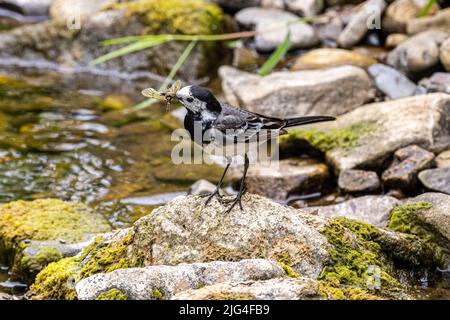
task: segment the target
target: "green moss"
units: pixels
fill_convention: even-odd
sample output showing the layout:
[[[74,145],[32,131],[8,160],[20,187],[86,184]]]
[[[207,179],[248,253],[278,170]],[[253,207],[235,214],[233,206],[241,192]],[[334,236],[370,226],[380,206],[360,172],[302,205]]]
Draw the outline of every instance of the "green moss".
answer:
[[[27,274],[35,275],[46,266],[50,263],[58,261],[64,257],[60,250],[56,247],[52,246],[41,246],[37,252],[32,256],[28,254],[23,255],[20,260],[20,264],[14,267],[21,270],[14,270],[13,273],[19,273],[23,274],[23,277],[29,278]]]
[[[280,147],[283,148],[295,147],[300,141],[306,141],[313,147],[323,152],[326,152],[335,148],[350,149],[356,146],[360,137],[366,134],[373,132],[376,128],[374,124],[358,123],[345,128],[337,128],[326,131],[322,131],[315,129],[296,129],[289,131],[289,133],[280,137]]]
[[[65,202],[57,199],[41,199],[32,201],[14,201],[0,206],[0,237],[4,243],[12,245],[16,244],[25,239],[40,240],[63,240],[69,243],[72,243],[84,240],[88,234],[93,234],[110,231],[111,227],[101,215],[95,213],[88,207],[82,204],[78,203]]]
[[[133,240],[133,236],[131,232],[118,242],[109,242],[111,243],[104,242],[101,236],[96,238],[91,245],[84,249],[81,258],[83,265],[80,270],[80,275],[82,279],[88,277],[93,274],[100,273],[105,273],[124,268],[139,266],[139,262],[132,262],[129,257],[128,253],[128,249]]]
[[[151,298],[153,300],[163,300],[165,299],[165,295],[164,291],[158,288],[154,288],[152,291]]]
[[[319,281],[319,292],[325,300],[380,300],[380,297],[369,293],[368,291],[358,287],[344,287],[340,288],[332,285],[325,281]]]
[[[96,300],[128,300],[128,296],[119,290],[115,288],[108,291],[100,293],[96,298]]]
[[[126,9],[128,16],[136,15],[140,16],[143,23],[148,26],[147,34],[158,33],[167,33],[172,34],[176,33],[187,34],[206,34],[223,33],[224,13],[217,5],[200,0],[142,0],[142,1],[114,4],[106,8],[115,9]]]
[[[289,253],[287,252],[283,252],[277,255],[277,260],[279,264],[283,269],[288,277],[297,278],[301,276],[293,270],[291,266],[293,265],[292,259]]]
[[[77,270],[78,260],[72,257],[70,258],[65,258],[57,262],[50,263],[46,268],[37,275],[35,283],[30,288],[30,292],[33,292],[33,299],[55,299],[74,300],[78,298],[75,289],[75,283],[77,279]]]
[[[417,212],[421,210],[428,209],[432,207],[432,203],[422,202],[413,202],[395,207],[391,213],[390,221],[388,227],[395,231],[416,235],[423,237],[429,237],[428,233],[417,221]]]
[[[364,291],[368,291],[369,276],[368,272],[372,266],[380,267],[380,289],[382,293],[388,295],[400,289],[401,285],[394,275],[394,269],[391,262],[382,251],[378,241],[382,235],[376,227],[365,223],[344,218],[336,218],[331,220],[322,232],[326,236],[328,241],[333,247],[329,252],[331,260],[324,268],[319,278],[325,284],[329,287],[340,289],[358,288]]]

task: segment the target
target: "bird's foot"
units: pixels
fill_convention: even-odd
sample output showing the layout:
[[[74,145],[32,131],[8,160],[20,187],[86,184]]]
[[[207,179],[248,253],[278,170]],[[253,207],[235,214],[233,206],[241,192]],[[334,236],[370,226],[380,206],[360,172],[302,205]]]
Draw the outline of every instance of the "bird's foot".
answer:
[[[220,189],[218,187],[216,190],[211,193],[205,194],[200,196],[203,197],[207,197],[206,202],[205,200],[205,205],[207,205],[215,196],[219,202],[222,203],[224,202],[223,197],[220,193]]]
[[[242,199],[242,197],[245,193],[246,192],[246,188],[244,188],[234,199],[226,200],[222,200],[223,202],[228,204],[231,203],[230,207],[223,213],[227,214],[230,213],[233,208],[234,208],[238,203],[241,211],[243,210]]]

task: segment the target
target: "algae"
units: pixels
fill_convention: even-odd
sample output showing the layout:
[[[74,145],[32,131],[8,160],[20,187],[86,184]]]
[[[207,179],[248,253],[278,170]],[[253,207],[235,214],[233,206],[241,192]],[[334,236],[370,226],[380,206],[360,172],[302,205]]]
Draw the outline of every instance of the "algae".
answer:
[[[100,293],[96,298],[96,300],[128,300],[128,296],[119,290],[119,289],[114,288],[110,290]]]

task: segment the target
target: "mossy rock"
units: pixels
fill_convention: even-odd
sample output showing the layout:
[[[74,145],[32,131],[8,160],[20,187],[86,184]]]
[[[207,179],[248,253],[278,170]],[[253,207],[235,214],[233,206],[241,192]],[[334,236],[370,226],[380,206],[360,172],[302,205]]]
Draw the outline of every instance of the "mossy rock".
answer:
[[[115,288],[112,289],[108,291],[104,292],[103,292],[97,296],[96,300],[128,300],[128,298],[126,294]]]
[[[66,202],[56,199],[41,199],[32,201],[14,201],[0,206],[0,256],[4,263],[12,265],[13,277],[25,281],[32,281],[34,275],[49,263],[61,259],[65,253],[61,248],[62,244],[73,244],[87,240],[96,234],[110,231],[111,227],[105,218],[99,214],[94,212],[88,207],[79,203]],[[37,249],[33,251],[28,250],[32,246]],[[48,245],[48,242],[54,242],[54,245]]]

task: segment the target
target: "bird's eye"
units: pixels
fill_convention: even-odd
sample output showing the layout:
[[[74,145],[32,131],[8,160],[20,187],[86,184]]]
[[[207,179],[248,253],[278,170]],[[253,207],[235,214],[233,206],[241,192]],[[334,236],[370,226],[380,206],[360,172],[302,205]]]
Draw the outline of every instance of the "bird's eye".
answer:
[[[192,97],[188,97],[186,100],[190,103],[192,103],[194,99]]]

